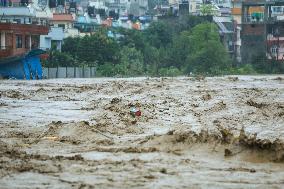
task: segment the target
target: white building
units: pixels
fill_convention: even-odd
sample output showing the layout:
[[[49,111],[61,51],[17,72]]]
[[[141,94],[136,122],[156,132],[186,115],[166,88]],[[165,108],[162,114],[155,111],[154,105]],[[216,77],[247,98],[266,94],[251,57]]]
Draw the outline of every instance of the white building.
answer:
[[[55,27],[59,27],[63,29],[64,34],[64,38],[71,37],[79,36],[79,32],[78,29],[74,28],[74,22],[75,20],[71,14],[57,14],[55,13],[54,12],[53,17],[50,21],[50,26]]]
[[[64,33],[62,28],[60,27],[50,27],[50,31],[49,31],[48,35],[41,35],[40,38],[40,46],[43,50],[47,50],[53,48],[51,47],[55,47],[58,51],[61,51],[61,48],[64,37]]]

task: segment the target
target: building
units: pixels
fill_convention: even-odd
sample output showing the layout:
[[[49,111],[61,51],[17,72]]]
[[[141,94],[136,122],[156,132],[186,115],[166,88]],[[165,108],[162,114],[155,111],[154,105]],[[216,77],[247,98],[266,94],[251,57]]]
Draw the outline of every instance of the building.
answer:
[[[223,8],[231,8],[232,4],[232,1],[231,3],[232,0],[212,0],[211,2],[218,6],[218,7]]]
[[[202,6],[203,2],[202,0],[188,0],[189,6],[189,13],[192,15],[199,15],[200,13],[200,7]]]
[[[64,38],[71,37],[79,36],[79,32],[78,29],[74,28],[74,24],[75,20],[71,14],[61,14],[55,13],[54,12],[53,17],[50,21],[50,26],[55,27],[61,27],[63,30],[64,34]]]
[[[241,28],[242,4],[242,0],[232,0],[231,5],[231,14],[234,24],[234,42],[235,56],[235,60],[237,60],[237,62],[241,62]]]
[[[247,0],[242,3],[242,30],[241,34],[242,44],[241,49],[242,61],[246,63],[251,63],[256,57],[265,56],[269,59],[273,59],[278,61],[284,59],[284,18],[283,9],[278,7],[284,7],[284,1],[280,0],[269,1],[263,0],[256,1],[252,0]]]
[[[210,15],[221,16],[221,9],[220,11],[221,7],[225,13],[226,11],[226,7],[223,7],[223,4],[216,4],[215,1],[211,1],[201,0],[181,0],[180,3],[181,4],[188,3],[188,6],[189,14],[194,15],[202,15],[202,6],[208,6],[210,5],[212,10],[211,11]],[[216,2],[220,2],[218,1],[216,1]]]
[[[40,20],[36,19],[35,14],[27,7],[3,7],[0,9],[0,13],[2,16],[0,23],[1,41],[1,46],[0,55],[1,59],[12,57],[21,56],[28,52],[30,49],[40,48],[40,36],[48,33],[49,29],[46,20]]]
[[[1,46],[0,51],[0,77],[14,78],[23,79],[23,78],[28,79],[32,78],[34,79],[42,77],[42,73],[40,61],[38,54],[39,55],[45,52],[40,49],[40,35],[44,35],[48,34],[49,30],[46,19],[36,18],[34,10],[26,6],[22,6],[20,7],[1,7],[0,10],[1,17],[0,24],[0,42]]]
[[[60,27],[50,27],[49,33],[46,35],[41,35],[40,38],[40,45],[41,49],[48,50],[54,48],[59,51],[61,51],[61,49],[64,37],[64,33],[62,28]]]
[[[128,2],[129,4],[128,0],[108,0],[105,5],[106,5],[106,6],[108,10],[108,15],[114,18],[115,17],[123,16],[128,14]]]
[[[231,8],[231,12],[233,20],[235,20],[237,24],[241,24],[241,19],[242,11],[241,13],[242,7],[242,0],[232,0]]]
[[[127,14],[129,15],[140,16],[145,15],[148,10],[148,0],[128,0],[127,5]]]
[[[219,33],[221,41],[229,54],[232,56],[230,57],[234,57],[234,51],[235,53],[234,44],[234,26],[231,17],[218,17],[214,16],[213,19],[213,21],[217,24],[219,31]]]

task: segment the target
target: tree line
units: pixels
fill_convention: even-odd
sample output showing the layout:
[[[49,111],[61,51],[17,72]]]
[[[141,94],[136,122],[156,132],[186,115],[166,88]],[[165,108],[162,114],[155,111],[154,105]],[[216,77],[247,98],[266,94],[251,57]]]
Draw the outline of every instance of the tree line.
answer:
[[[49,59],[43,63],[46,66],[52,67],[61,66],[96,66],[98,74],[102,76],[138,76],[142,75],[163,76],[172,76],[194,74],[219,75],[222,74],[248,74],[260,72],[267,72],[267,68],[261,66],[265,64],[256,59],[255,64],[245,65],[238,67],[230,57],[220,40],[217,26],[205,17],[192,16],[188,16],[182,19],[168,20],[153,22],[146,30],[142,31],[132,30],[120,28],[112,29],[115,37],[108,37],[106,28],[100,28],[93,34],[82,37],[66,38],[62,46],[62,53],[52,48],[49,53]]]

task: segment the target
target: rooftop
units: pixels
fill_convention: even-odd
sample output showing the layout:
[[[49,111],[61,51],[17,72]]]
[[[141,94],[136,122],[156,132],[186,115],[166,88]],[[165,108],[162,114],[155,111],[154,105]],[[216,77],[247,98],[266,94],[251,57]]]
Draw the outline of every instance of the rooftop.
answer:
[[[25,16],[34,17],[35,15],[35,13],[30,9],[28,8],[30,7],[1,7],[0,10],[0,15],[9,16]]]
[[[53,16],[52,20],[55,21],[66,21],[73,22],[74,20],[72,15],[70,14],[53,14]]]

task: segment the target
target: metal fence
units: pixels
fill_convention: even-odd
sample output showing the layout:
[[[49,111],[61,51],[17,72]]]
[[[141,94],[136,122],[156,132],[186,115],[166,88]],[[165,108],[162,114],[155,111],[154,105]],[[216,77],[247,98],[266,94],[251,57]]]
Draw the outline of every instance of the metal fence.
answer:
[[[82,78],[91,78],[96,76],[96,68],[94,67],[62,67],[48,68],[44,67],[43,70],[43,78]]]

